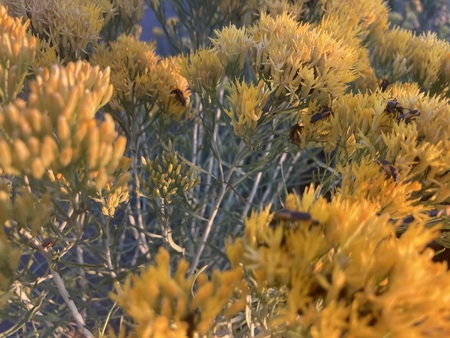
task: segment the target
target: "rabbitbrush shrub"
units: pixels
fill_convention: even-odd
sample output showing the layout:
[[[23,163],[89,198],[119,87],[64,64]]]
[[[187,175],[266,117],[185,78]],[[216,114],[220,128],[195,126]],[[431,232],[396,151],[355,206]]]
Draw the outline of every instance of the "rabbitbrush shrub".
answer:
[[[445,261],[430,247],[449,247],[450,159],[450,44],[431,33],[420,34],[389,24],[387,6],[380,0],[254,1],[227,0],[170,2],[176,16],[168,17],[166,3],[155,0],[47,0],[1,1],[0,15],[0,327],[4,336],[33,337],[408,337],[450,337],[450,274]],[[162,57],[156,53],[156,43],[139,40],[144,6],[149,6],[162,26],[154,31],[170,40],[175,55]]]

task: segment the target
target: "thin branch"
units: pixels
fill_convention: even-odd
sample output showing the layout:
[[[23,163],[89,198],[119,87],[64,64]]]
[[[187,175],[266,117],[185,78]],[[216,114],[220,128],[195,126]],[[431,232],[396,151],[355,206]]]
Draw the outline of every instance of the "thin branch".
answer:
[[[200,258],[206,246],[207,241],[212,228],[213,223],[217,214],[221,203],[225,195],[230,189],[227,183],[230,179],[234,171],[235,167],[233,166],[228,172],[223,184],[210,218],[204,231],[200,245],[196,253],[192,264],[188,273],[189,277],[193,275],[199,263]]]
[[[78,310],[74,302],[70,298],[70,296],[59,273],[54,270],[50,266],[50,271],[53,276],[56,285],[60,294],[64,300],[70,311],[76,323],[78,328],[86,337],[90,338],[94,336],[89,330],[85,328],[85,324],[84,320],[82,316]]]
[[[257,173],[250,195],[247,200],[243,211],[242,214],[241,219],[244,219],[247,215],[249,209],[253,202],[253,200],[256,194],[256,192],[262,177],[262,173],[261,171]]]

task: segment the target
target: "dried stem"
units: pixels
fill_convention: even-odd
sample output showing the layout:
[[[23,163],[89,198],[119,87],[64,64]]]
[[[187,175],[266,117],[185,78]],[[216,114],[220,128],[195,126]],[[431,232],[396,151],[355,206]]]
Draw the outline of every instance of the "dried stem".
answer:
[[[90,338],[94,336],[89,330],[85,328],[85,324],[84,320],[82,316],[78,310],[74,302],[70,298],[70,296],[59,273],[54,270],[54,269],[50,267],[50,271],[53,276],[54,280],[59,292],[70,311],[76,323],[78,328],[86,337]]]

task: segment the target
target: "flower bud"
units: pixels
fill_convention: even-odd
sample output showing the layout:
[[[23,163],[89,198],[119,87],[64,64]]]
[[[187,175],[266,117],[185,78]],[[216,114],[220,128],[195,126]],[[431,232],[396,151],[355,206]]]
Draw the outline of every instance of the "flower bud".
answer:
[[[16,168],[20,170],[24,170],[27,169],[27,163],[30,157],[30,153],[27,146],[26,145],[21,139],[15,139],[13,142],[13,150],[14,148],[13,157],[13,161]]]
[[[41,159],[39,158],[34,158],[31,164],[31,170],[32,176],[36,179],[41,179],[44,173],[46,168],[45,168]]]

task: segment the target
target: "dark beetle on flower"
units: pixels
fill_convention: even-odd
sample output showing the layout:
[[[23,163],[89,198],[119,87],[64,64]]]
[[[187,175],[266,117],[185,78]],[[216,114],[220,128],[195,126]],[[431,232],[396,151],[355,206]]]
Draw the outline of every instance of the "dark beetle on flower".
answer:
[[[388,101],[385,111],[386,111],[390,114],[397,116],[397,123],[400,123],[401,121],[405,121],[405,123],[408,123],[416,119],[415,118],[415,117],[420,116],[420,112],[416,109],[411,109],[402,107],[398,102],[396,98],[393,99]],[[404,112],[405,110],[409,111],[405,113]]]
[[[177,88],[173,90],[170,92],[174,95],[176,99],[183,107],[187,105],[187,101],[183,93],[180,89]]]
[[[420,116],[420,112],[417,110],[411,110],[408,112],[403,114],[403,113],[398,117],[397,121],[399,124],[402,120],[406,122],[404,123],[408,123],[416,119],[415,118],[415,117]]]
[[[385,92],[390,83],[389,82],[386,78],[383,78],[380,83],[379,86],[381,90],[381,92]]]
[[[290,142],[298,145],[300,142],[300,135],[304,127],[303,124],[296,123],[290,128],[289,139]]]
[[[396,98],[392,98],[394,99],[388,101],[387,105],[385,110],[389,113],[395,115],[398,113],[402,114],[403,112],[403,108],[398,102]]]
[[[312,116],[310,122],[313,123],[314,123],[330,115],[332,112],[331,108],[328,107],[324,107],[320,109],[320,111]]]
[[[295,211],[286,209],[283,209],[279,211],[273,216],[273,221],[309,221],[314,225],[316,225],[320,223],[318,221],[313,219],[310,213],[306,212]]]
[[[396,183],[399,182],[399,176],[398,171],[391,163],[386,160],[382,159],[378,159],[377,161],[383,168],[387,174],[389,176],[393,178]]]
[[[293,211],[291,210],[286,209],[282,209],[274,215],[273,219],[276,220],[302,220],[307,221],[312,219],[310,214],[306,212]]]

